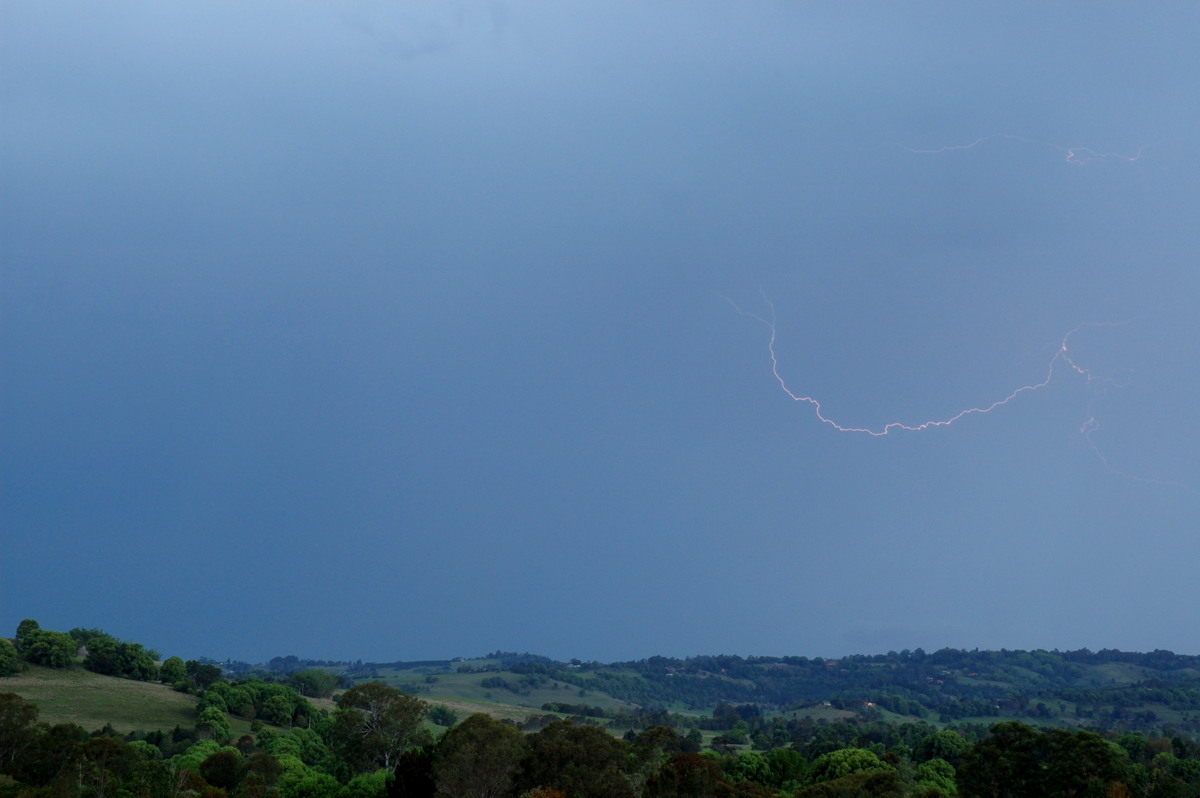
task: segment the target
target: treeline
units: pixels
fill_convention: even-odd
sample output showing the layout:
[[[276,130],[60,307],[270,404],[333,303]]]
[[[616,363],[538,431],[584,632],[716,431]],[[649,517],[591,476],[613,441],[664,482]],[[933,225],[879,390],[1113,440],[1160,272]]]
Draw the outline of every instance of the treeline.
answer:
[[[549,678],[586,691],[600,692],[640,706],[681,705],[697,711],[718,703],[757,704],[779,711],[824,703],[861,712],[874,708],[947,722],[965,718],[1010,715],[1039,718],[1082,719],[1111,728],[1154,730],[1160,721],[1150,704],[1181,712],[1200,711],[1195,695],[1200,691],[1200,658],[1160,650],[1144,654],[1113,651],[966,651],[946,649],[929,654],[920,650],[839,658],[706,656],[683,659],[660,657],[616,664],[517,662],[510,669],[530,684]],[[1190,731],[1200,731],[1200,716],[1175,721]]]
[[[186,676],[183,661],[176,657],[168,661],[165,672],[158,663],[159,653],[140,644],[120,640],[98,629],[73,628],[68,632],[43,629],[35,619],[24,619],[18,626],[14,638],[0,638],[0,677],[20,673],[28,665],[62,669],[81,664],[85,669],[104,675],[120,677],[143,681],[156,681],[174,675],[173,667],[176,660],[180,666],[179,678]]]
[[[78,665],[95,673],[141,681],[157,681],[168,684],[183,692],[203,693],[216,683],[225,681],[225,670],[210,660],[186,660],[174,655],[159,663],[160,652],[137,643],[121,640],[97,628],[74,628],[67,632],[43,629],[35,619],[24,619],[18,626],[13,639],[0,638],[0,676],[15,675],[27,665],[64,669]],[[283,683],[305,697],[329,697],[336,689],[351,686],[347,678],[324,668],[312,666],[313,661],[305,661],[310,667],[272,672],[255,671],[248,681],[262,683]],[[237,698],[234,707],[246,707],[252,703]],[[267,709],[268,714],[276,716],[280,713]]]
[[[430,708],[425,702],[377,682],[354,687],[338,697],[336,711],[302,716],[303,725],[280,729],[258,725],[256,731],[233,739],[217,728],[120,736],[107,729],[91,733],[71,724],[39,724],[36,706],[10,693],[0,693],[0,798],[74,795],[149,798],[267,798],[460,798],[829,798],[870,795],[879,798],[981,798],[995,796],[1121,796],[1128,798],[1197,798],[1200,794],[1200,746],[1191,740],[1126,733],[1117,737],[1086,730],[1038,729],[1014,721],[982,729],[935,730],[923,724],[798,724],[789,742],[761,751],[700,750],[696,738],[662,725],[616,737],[597,726],[557,720],[530,734],[482,714],[472,715],[435,739],[424,722]],[[231,683],[204,700],[206,713],[219,707],[214,696],[249,687]]]

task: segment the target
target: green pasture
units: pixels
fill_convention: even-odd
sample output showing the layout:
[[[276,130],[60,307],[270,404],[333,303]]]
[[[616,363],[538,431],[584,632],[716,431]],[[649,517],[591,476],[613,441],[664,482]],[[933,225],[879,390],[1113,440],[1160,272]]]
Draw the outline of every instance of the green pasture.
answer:
[[[539,714],[541,706],[547,703],[584,704],[610,710],[628,708],[632,706],[605,693],[589,690],[581,692],[579,687],[551,679],[543,684],[528,688],[517,687],[522,675],[507,671],[479,673],[448,673],[420,674],[407,670],[380,669],[379,680],[397,687],[417,686],[419,697],[433,702],[451,704],[456,702],[493,707],[509,707],[533,710],[530,714]],[[500,677],[518,689],[514,691],[503,687],[483,687],[484,679]],[[426,681],[427,676],[437,681]],[[484,710],[491,714],[497,714],[491,710]]]
[[[88,730],[99,730],[108,722],[119,732],[160,730],[169,731],[178,726],[189,728],[194,726],[197,697],[177,692],[165,685],[99,675],[75,666],[65,669],[54,669],[32,666],[24,673],[0,679],[0,691],[15,693],[38,706],[40,721],[50,723],[74,723]]]

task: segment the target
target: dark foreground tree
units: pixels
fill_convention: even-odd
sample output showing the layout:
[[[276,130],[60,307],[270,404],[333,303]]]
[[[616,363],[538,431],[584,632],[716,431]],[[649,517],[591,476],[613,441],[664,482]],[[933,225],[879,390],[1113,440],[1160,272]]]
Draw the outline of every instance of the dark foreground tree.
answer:
[[[871,770],[859,772],[815,784],[799,791],[795,794],[796,798],[902,798],[905,794],[896,772],[890,771]],[[1024,798],[1034,798],[1033,794]]]
[[[10,773],[9,767],[15,763],[19,757],[23,757],[31,742],[32,730],[37,720],[38,712],[36,705],[25,700],[16,693],[0,693],[0,773]]]
[[[508,791],[525,751],[525,740],[521,732],[513,726],[504,724],[484,714],[476,713],[448,731],[437,747],[434,763],[434,775],[439,794],[452,798],[498,798]]]
[[[993,725],[990,735],[979,742],[964,755],[958,773],[958,783],[961,794],[975,798],[1021,798],[1040,795],[1065,797],[1119,794],[1130,780],[1131,772],[1127,751],[1089,731],[1056,729],[1043,732],[1014,721]]]
[[[396,778],[387,786],[387,798],[434,798],[437,789],[433,779],[433,751],[428,748],[413,748],[404,752],[400,757],[394,772]]]
[[[645,798],[714,798],[721,773],[719,765],[711,758],[695,753],[685,753],[681,752],[671,756],[648,781],[644,793]]]
[[[594,726],[577,726],[569,721],[557,721],[527,738],[529,749],[518,781],[521,789],[527,790],[541,787],[559,790],[573,798],[625,798],[633,795],[633,789],[624,771],[627,760],[628,744],[609,735],[604,729]]]
[[[101,798],[128,793],[121,788],[124,780],[131,775],[131,770],[139,758],[136,752],[121,740],[105,736],[92,738],[77,745],[65,765],[58,773],[56,794],[83,794]],[[72,788],[80,792],[72,792]]]
[[[394,768],[405,750],[426,740],[428,733],[422,730],[422,723],[428,711],[428,703],[379,682],[371,682],[355,686],[341,695],[333,720],[332,736],[335,749],[356,771],[365,772],[381,768]]]

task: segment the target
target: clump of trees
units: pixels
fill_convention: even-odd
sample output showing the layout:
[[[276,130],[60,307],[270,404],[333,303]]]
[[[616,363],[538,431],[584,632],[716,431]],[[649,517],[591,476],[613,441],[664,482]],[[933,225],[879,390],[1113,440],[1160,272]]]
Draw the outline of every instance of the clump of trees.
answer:
[[[159,679],[158,652],[136,643],[122,641],[98,629],[75,628],[67,632],[45,629],[34,619],[24,619],[20,623],[12,640],[0,639],[0,676],[12,675],[19,672],[28,664],[60,669],[74,666],[79,663],[88,670],[104,675],[116,676],[145,681]]]
[[[90,637],[83,645],[86,652],[82,665],[87,669],[103,675],[118,676],[145,681],[159,679],[159,668],[156,662],[159,656],[156,651],[145,649],[141,644],[121,641],[110,635],[101,633]]]
[[[18,626],[14,640],[15,649],[21,659],[28,663],[55,668],[66,668],[74,661],[78,647],[74,639],[67,633],[41,628],[37,621],[32,619],[24,619]]]

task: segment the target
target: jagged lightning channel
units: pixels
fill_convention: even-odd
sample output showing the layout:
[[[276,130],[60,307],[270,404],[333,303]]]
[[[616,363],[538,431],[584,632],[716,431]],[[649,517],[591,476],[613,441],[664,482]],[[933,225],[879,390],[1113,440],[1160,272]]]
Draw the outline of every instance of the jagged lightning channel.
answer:
[[[1068,331],[1061,339],[1057,348],[1047,364],[1045,377],[1040,381],[1019,386],[1001,398],[984,405],[964,409],[948,417],[913,424],[895,421],[874,428],[845,425],[825,413],[821,403],[816,397],[794,391],[781,373],[776,347],[777,328],[774,304],[763,293],[763,299],[769,310],[768,318],[743,309],[727,297],[723,297],[739,314],[762,323],[769,330],[768,349],[773,376],[782,390],[792,401],[811,405],[818,420],[839,432],[881,437],[900,431],[917,433],[940,427],[947,427],[969,416],[986,414],[1012,402],[1024,394],[1035,392],[1049,385],[1059,371],[1064,370],[1083,377],[1086,382],[1089,399],[1086,419],[1079,428],[1080,433],[1106,470],[1116,475],[1139,482],[1181,488],[1193,493],[1198,491],[1184,483],[1129,473],[1114,467],[1093,437],[1100,425],[1092,412],[1092,402],[1109,387],[1122,387],[1111,378],[1099,376],[1073,359],[1070,352],[1070,339],[1085,328],[1121,326],[1129,321],[1082,323]]]
[[[1058,348],[1048,364],[1045,378],[1038,382],[1019,386],[1003,397],[988,404],[962,410],[946,418],[930,420],[915,424],[893,421],[876,428],[848,426],[825,414],[820,401],[813,396],[798,393],[791,388],[781,373],[776,349],[777,329],[774,306],[764,295],[763,299],[770,311],[769,318],[744,310],[730,299],[724,297],[738,313],[761,323],[769,329],[768,349],[774,378],[787,396],[794,401],[810,404],[819,420],[840,432],[865,434],[876,437],[886,436],[894,431],[920,432],[938,427],[949,426],[968,416],[986,414],[1013,401],[1023,394],[1034,392],[1051,384],[1058,369],[1064,368],[1084,377],[1089,385],[1100,379],[1072,358],[1069,351],[1070,338],[1083,328],[1097,326],[1114,326],[1125,322],[1086,323],[1078,325],[1063,336]],[[1086,436],[1098,426],[1093,419],[1088,420],[1081,431]]]

